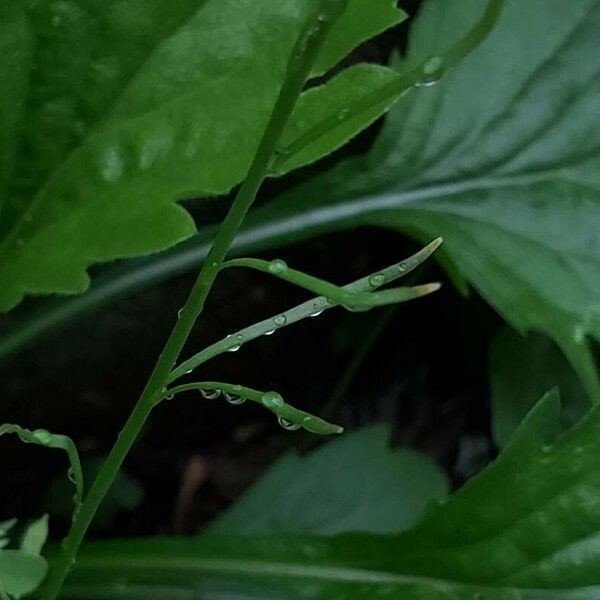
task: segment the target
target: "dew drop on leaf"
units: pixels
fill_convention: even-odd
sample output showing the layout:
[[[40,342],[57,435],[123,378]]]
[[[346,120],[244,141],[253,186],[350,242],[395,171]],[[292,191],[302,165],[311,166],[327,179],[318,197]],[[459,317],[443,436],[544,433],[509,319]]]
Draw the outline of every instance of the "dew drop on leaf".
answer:
[[[287,318],[285,315],[281,314],[274,318],[274,323],[279,327],[285,326],[287,322]]]
[[[227,402],[234,405],[239,405],[243,404],[246,400],[246,398],[242,396],[228,392],[224,392],[224,396]]]
[[[283,399],[279,393],[271,391],[272,392],[266,392],[262,394],[261,399],[262,404],[267,408],[271,409],[275,409],[283,407],[285,403]]]
[[[221,390],[217,389],[200,389],[200,392],[203,397],[210,400],[217,399],[220,395],[221,394]]]
[[[382,285],[385,281],[385,276],[381,273],[376,273],[378,274],[371,275],[369,278],[369,284],[373,287],[378,287]]]
[[[33,436],[35,440],[41,444],[47,445],[51,443],[53,437],[51,433],[44,429],[38,429],[33,432]]]
[[[437,56],[433,56],[424,64],[422,72],[422,77],[419,81],[415,83],[415,87],[430,87],[435,85],[441,78],[444,68],[444,62],[442,58]]]
[[[294,431],[300,429],[300,425],[292,422],[280,416],[279,418],[278,416],[278,422],[281,427],[289,431]]]
[[[269,272],[275,274],[280,274],[284,273],[288,270],[288,266],[283,260],[279,259],[274,259],[276,260],[271,261],[268,267]]]

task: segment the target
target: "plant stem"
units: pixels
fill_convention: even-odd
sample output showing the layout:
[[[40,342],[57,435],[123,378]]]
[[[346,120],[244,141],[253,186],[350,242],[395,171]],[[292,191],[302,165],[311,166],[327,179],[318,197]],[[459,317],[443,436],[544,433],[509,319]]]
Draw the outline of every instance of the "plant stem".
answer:
[[[263,181],[267,175],[271,159],[275,152],[277,142],[290,116],[308,78],[313,64],[324,41],[335,20],[344,12],[348,0],[321,0],[320,13],[311,15],[296,42],[288,63],[286,77],[257,150],[247,174],[227,215],[219,228],[211,249],[187,300],[157,362],[144,390],[103,465],[73,524],[42,592],[42,600],[55,600],[74,561],[81,543],[99,506],[113,482],[125,458],[135,442],[154,406],[160,399],[170,373],[202,309],[222,263]]]

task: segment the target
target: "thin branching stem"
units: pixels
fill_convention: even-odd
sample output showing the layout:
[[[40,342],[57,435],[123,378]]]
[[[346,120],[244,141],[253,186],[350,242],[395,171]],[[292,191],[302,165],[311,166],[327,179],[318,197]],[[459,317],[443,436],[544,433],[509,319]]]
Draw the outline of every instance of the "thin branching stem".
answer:
[[[324,41],[333,24],[346,8],[347,0],[321,0],[318,13],[312,14],[297,39],[288,63],[287,73],[264,133],[245,178],[227,215],[219,228],[208,256],[148,381],[130,416],[102,467],[73,524],[58,558],[54,564],[42,593],[42,600],[55,600],[60,592],[65,579],[75,560],[78,550],[97,509],[108,491],[125,458],[135,442],[157,400],[162,394],[170,373],[202,309],[220,268],[259,189],[267,174],[279,139],[289,119]]]

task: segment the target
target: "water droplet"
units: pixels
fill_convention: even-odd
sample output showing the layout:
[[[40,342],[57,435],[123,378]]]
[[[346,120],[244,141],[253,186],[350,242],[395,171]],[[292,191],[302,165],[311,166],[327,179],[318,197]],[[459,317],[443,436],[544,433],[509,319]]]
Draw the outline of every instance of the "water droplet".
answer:
[[[288,147],[284,146],[277,146],[274,151],[274,154],[278,156],[286,156],[290,154],[290,150]]]
[[[183,308],[177,311],[177,317],[178,319],[181,318],[181,317],[183,313]]]
[[[241,333],[237,333],[239,334],[236,334],[236,340],[241,343],[244,341],[244,338],[242,334]]]
[[[271,391],[272,392],[266,392],[261,395],[261,401],[265,407],[271,409],[275,409],[283,407],[285,403],[283,399],[279,393]]]
[[[269,336],[273,334],[276,331],[274,330],[269,330],[264,333],[265,336]]]
[[[52,434],[48,431],[44,429],[37,429],[33,432],[33,436],[36,441],[42,444],[50,444],[53,438]]]
[[[280,314],[274,318],[274,323],[279,327],[285,326],[287,322],[287,318],[284,314]]]
[[[280,416],[279,418],[278,416],[278,422],[281,427],[289,431],[294,431],[300,429],[300,425],[292,422]]]
[[[440,79],[443,73],[444,63],[443,58],[436,56],[432,57],[424,64],[422,72],[422,77],[419,81],[415,83],[415,87],[430,87],[436,84]]]
[[[398,266],[398,271],[402,273],[404,273],[407,269],[407,267],[405,263],[400,263]]]
[[[169,393],[164,396],[164,399],[168,401],[173,399],[175,394]]]
[[[217,389],[200,389],[200,392],[202,396],[206,399],[212,400],[216,399],[220,396],[221,392],[221,390]]]
[[[310,317],[316,317],[320,315],[324,311],[324,307],[323,307],[316,301],[312,304],[313,311],[310,315]]]
[[[246,400],[246,398],[242,396],[228,392],[224,392],[224,396],[227,402],[234,405],[239,405],[243,404]]]
[[[279,259],[274,259],[276,260],[271,261],[268,267],[269,272],[278,275],[284,273],[288,270],[288,266],[283,260]]]
[[[234,345],[227,349],[227,351],[231,352],[235,352],[239,350],[241,346],[239,345]]]
[[[351,112],[349,108],[342,108],[338,113],[337,117],[339,121],[343,121],[347,119],[350,115],[350,111]]]
[[[385,283],[385,276],[381,273],[376,273],[378,274],[371,275],[369,278],[369,284],[373,287],[378,287]]]

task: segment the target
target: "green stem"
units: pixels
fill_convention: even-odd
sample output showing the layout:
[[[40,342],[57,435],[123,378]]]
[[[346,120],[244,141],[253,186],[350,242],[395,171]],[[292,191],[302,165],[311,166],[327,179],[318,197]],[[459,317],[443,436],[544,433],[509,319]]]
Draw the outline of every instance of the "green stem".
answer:
[[[440,283],[427,284],[411,287],[396,288],[377,293],[371,290],[364,292],[349,291],[343,288],[297,270],[288,268],[282,261],[268,261],[250,258],[245,258],[228,261],[222,264],[222,268],[231,267],[246,267],[270,274],[296,285],[311,292],[324,296],[332,304],[338,304],[350,310],[360,311],[384,305],[393,304],[418,298],[438,290]],[[372,275],[372,288],[379,287],[388,282],[382,272]]]
[[[202,309],[222,263],[266,175],[279,138],[301,93],[319,51],[334,22],[345,11],[347,0],[321,0],[320,13],[311,16],[296,42],[289,61],[286,76],[268,123],[245,179],[226,217],[219,228],[208,256],[148,381],[144,390],[101,469],[74,522],[42,592],[42,600],[56,600],[89,526],[99,506],[113,482],[125,458],[132,447],[157,401],[159,401],[172,369]]]
[[[275,316],[256,323],[224,338],[205,348],[180,364],[173,370],[168,379],[169,384],[211,359],[227,351],[237,350],[241,345],[265,335],[270,335],[277,330],[311,316],[316,316],[338,304],[323,296],[309,300],[295,307]],[[417,253],[405,260],[381,270],[377,273],[360,279],[343,287],[343,291],[355,294],[371,293],[380,286],[405,276],[421,264],[439,247],[442,242],[441,238],[437,238]],[[373,275],[382,275],[374,281]]]
[[[247,400],[257,403],[276,415],[280,424],[286,429],[293,431],[302,428],[314,434],[322,435],[341,434],[344,428],[327,422],[319,417],[298,409],[284,401],[280,394],[276,392],[263,392],[239,385],[211,381],[203,382],[184,384],[168,389],[164,398],[169,399],[182,392],[193,391],[204,392],[203,397],[210,399],[206,392],[213,392],[215,400],[222,393],[231,404],[241,404]]]

